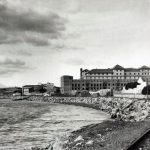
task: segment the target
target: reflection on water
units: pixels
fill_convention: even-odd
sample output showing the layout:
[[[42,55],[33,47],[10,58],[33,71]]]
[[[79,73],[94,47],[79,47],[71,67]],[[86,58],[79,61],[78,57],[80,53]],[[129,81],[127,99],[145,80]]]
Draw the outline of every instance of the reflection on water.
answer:
[[[68,135],[71,131],[76,130],[83,126],[95,123],[98,123],[110,117],[106,114],[100,111],[84,107],[75,106],[58,104],[53,104],[49,106],[49,112],[48,112],[44,114],[39,118],[34,119],[12,125],[7,124],[0,128],[0,150],[24,150],[24,149],[28,150],[35,146],[44,147],[48,146],[51,141],[52,140],[63,141]],[[59,150],[58,146],[56,149]]]

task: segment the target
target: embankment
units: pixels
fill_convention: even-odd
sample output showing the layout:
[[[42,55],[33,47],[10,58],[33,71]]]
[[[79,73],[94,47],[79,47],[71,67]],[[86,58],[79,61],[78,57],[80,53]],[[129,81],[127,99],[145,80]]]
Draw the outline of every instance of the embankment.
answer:
[[[141,99],[126,98],[110,97],[99,97],[95,98],[89,97],[51,97],[45,96],[47,97],[41,96],[30,96],[26,98],[29,101],[38,101],[54,103],[72,104],[75,105],[84,106],[93,108],[107,112],[110,114],[112,118],[117,118],[124,121],[141,121],[148,117],[150,110],[150,101],[148,101]]]
[[[104,97],[93,98],[89,97],[51,97],[35,96],[32,96],[25,98],[29,101],[38,101],[54,103],[61,103],[66,104],[77,105],[81,106],[88,107],[104,111],[110,113],[113,118],[118,118],[117,120],[113,121],[114,120],[109,120],[99,124],[91,125],[84,127],[77,131],[74,131],[70,136],[64,145],[64,149],[69,150],[74,150],[72,149],[81,150],[110,150],[115,149],[117,150],[124,149],[127,147],[146,130],[149,128],[150,122],[148,118],[149,117],[150,109],[150,102],[143,100],[127,98]]]

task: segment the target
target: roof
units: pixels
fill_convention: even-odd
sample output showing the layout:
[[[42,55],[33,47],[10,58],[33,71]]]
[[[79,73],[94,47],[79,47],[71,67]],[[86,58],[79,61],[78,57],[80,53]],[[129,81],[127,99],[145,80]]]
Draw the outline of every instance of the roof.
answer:
[[[105,73],[113,73],[113,70],[111,69],[92,69],[92,70],[88,72],[88,74],[92,74]]]
[[[94,74],[109,73],[113,73],[113,70],[123,70],[127,72],[139,72],[140,69],[150,69],[150,67],[146,66],[142,66],[141,68],[125,68],[117,64],[117,66],[116,64],[113,68],[103,69],[93,69],[89,71],[87,70],[89,69],[85,69],[84,71],[88,71],[86,74]]]
[[[84,69],[84,70],[81,71],[83,72],[88,72],[89,70],[88,69]]]
[[[145,66],[143,66],[139,69],[150,69],[149,67],[144,65]]]
[[[29,88],[38,87],[42,85],[26,85],[22,87],[25,88]]]
[[[117,65],[112,68],[115,70],[123,70],[126,69],[121,66],[117,64]]]
[[[126,68],[125,71],[128,72],[133,72],[131,71],[135,72],[139,72],[139,69],[135,68]]]

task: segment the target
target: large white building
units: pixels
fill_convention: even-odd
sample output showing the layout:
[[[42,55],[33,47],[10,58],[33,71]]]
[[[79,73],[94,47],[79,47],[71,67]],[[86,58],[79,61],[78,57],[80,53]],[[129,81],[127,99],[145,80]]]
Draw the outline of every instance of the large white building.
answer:
[[[80,69],[80,79],[73,79],[73,77],[71,76],[62,76],[61,79],[61,87],[63,92],[61,93],[71,94],[72,92],[84,90],[95,91],[102,89],[107,89],[120,90],[128,83],[132,82],[136,82],[139,78],[140,77],[145,81],[148,83],[150,82],[150,68],[146,66],[143,66],[139,68],[125,68],[119,65],[117,65],[112,68],[104,69],[94,69],[90,70],[86,69]]]

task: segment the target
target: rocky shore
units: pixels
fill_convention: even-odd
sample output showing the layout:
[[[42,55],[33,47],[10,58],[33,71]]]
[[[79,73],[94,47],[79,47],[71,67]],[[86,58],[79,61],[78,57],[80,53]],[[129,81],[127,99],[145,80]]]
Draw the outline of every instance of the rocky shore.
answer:
[[[88,97],[53,97],[35,96],[32,96],[25,98],[30,101],[40,101],[45,102],[56,103],[71,104],[76,105],[89,107],[101,110],[107,112],[111,115],[112,118],[118,118],[119,120],[126,121],[133,121],[131,122],[137,121],[141,121],[148,117],[150,110],[150,101],[147,101],[143,99],[124,98],[112,97],[100,97],[96,98]]]
[[[72,132],[72,133],[68,139],[68,140],[64,145],[64,149],[67,150],[126,150],[128,146],[140,136],[144,132],[149,128],[150,123],[148,120],[144,121],[136,122],[127,122],[116,120],[109,120],[99,124],[91,125],[84,127],[81,129],[77,131]]]
[[[27,98],[27,100],[32,101],[41,101],[53,103],[61,103],[66,104],[77,105],[81,106],[88,107],[104,111],[109,113],[113,119],[104,122],[99,124],[95,124],[88,126],[84,127],[81,129],[72,133],[64,144],[64,149],[69,150],[111,150],[113,149],[118,150],[122,150],[132,143],[135,139],[139,137],[143,132],[149,128],[150,124],[149,114],[150,112],[150,102],[143,99],[120,98],[110,97],[100,97],[96,98],[88,97],[51,97],[35,96],[31,96]]]

